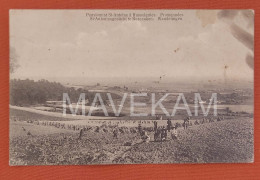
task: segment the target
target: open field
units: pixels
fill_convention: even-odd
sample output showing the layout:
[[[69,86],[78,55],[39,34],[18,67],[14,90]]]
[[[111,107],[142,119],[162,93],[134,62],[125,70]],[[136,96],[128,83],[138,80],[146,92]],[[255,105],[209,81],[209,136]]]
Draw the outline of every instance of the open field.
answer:
[[[131,163],[195,163],[207,163],[230,162],[253,162],[253,120],[234,120],[210,123],[191,127],[187,130],[180,130],[178,140],[176,141],[167,141],[160,144],[156,142],[147,143],[141,144],[132,149],[119,158],[119,161],[126,162],[131,160]]]
[[[253,162],[253,118],[238,117],[235,119],[227,119],[222,121],[207,123],[196,125],[194,124],[185,130],[181,127],[177,128],[178,136],[177,140],[172,140],[168,134],[166,142],[154,142],[153,138],[154,134],[151,124],[145,123],[140,123],[143,130],[147,132],[151,139],[149,143],[142,142],[142,137],[138,131],[138,127],[139,121],[136,121],[135,126],[120,126],[116,124],[111,125],[100,123],[99,126],[91,126],[85,125],[86,129],[79,139],[80,129],[59,128],[54,124],[43,126],[40,122],[61,122],[53,119],[46,119],[47,116],[38,116],[36,120],[40,124],[30,123],[26,122],[27,116],[24,112],[13,111],[12,117],[10,117],[10,165],[24,165],[77,164],[83,164],[136,163],[187,163],[242,162]],[[77,123],[83,120],[63,121],[76,123],[76,127],[81,127]],[[116,139],[113,134],[114,129],[118,129],[118,135]],[[15,116],[19,115],[20,121]]]
[[[156,118],[154,116],[140,117],[131,116],[117,117],[92,116],[85,116],[79,115],[73,116],[69,114],[65,117],[58,113],[49,112],[47,111],[35,110],[32,108],[17,107],[11,106],[10,111],[10,116],[14,118],[19,121],[42,122],[44,121],[49,122],[54,122],[62,124],[66,126],[70,125],[87,126],[115,125],[120,127],[124,126],[131,127],[137,127],[139,123],[146,127],[152,127],[154,122]],[[252,114],[247,113],[243,114],[239,114],[235,113],[227,115],[225,111],[219,112],[218,110],[218,114],[222,117],[227,120],[241,118],[253,118]],[[180,114],[171,118],[172,123],[174,124],[178,123],[182,124],[183,120],[186,116]],[[200,115],[189,120],[192,125],[197,121],[198,123],[202,123],[204,116]],[[167,117],[165,115],[161,117],[163,117],[164,121],[157,121],[159,126],[165,126]],[[206,123],[211,119],[216,122],[217,118],[218,117],[210,116],[204,119]]]
[[[40,110],[29,107],[25,107],[11,106],[10,104],[10,109],[11,113],[9,114],[12,114],[12,110],[13,111],[17,110],[24,114],[23,112],[28,112],[26,113],[31,114],[26,118],[47,119],[55,120],[66,119],[70,120],[77,119],[101,119],[99,118],[106,119],[111,119],[111,117],[106,117],[90,116],[92,117],[82,116],[80,115],[74,116],[71,114],[66,114],[66,116],[63,116],[63,114],[59,112],[52,112]],[[23,119],[23,116],[22,117]]]

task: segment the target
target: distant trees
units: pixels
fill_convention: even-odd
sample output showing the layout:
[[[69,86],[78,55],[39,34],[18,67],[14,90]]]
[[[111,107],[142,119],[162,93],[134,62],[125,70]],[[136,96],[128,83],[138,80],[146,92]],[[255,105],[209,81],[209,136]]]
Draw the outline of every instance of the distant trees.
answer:
[[[63,99],[63,93],[68,93],[69,96],[72,103],[77,103],[81,93],[85,93],[85,98],[88,99],[90,105],[92,103],[96,93],[94,92],[89,92],[89,91],[82,88],[74,89],[76,88],[70,87],[66,87],[59,83],[55,82],[50,82],[46,80],[41,80],[37,81],[26,79],[27,80],[14,79],[10,80],[10,105],[25,106],[39,104],[43,104],[47,101],[62,101]],[[104,93],[100,93],[103,100],[106,105],[108,98],[108,96]],[[115,99],[122,98],[119,95],[111,93],[112,98]]]
[[[21,80],[13,79],[15,80],[10,80],[10,104],[13,105],[17,105],[21,106],[26,105],[40,104],[44,103],[48,100],[62,100],[63,93],[66,89],[65,87],[58,83],[54,82],[50,82],[46,80],[40,80],[36,82],[32,80],[27,79],[25,80]]]

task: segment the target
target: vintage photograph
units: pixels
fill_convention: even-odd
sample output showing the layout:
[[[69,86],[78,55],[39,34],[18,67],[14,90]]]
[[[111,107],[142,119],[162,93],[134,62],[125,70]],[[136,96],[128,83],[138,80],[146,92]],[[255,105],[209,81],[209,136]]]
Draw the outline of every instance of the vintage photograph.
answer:
[[[153,164],[182,163],[254,163],[254,10],[82,10],[17,10],[9,10],[10,65],[9,130],[9,166],[40,165],[77,165],[110,164]]]

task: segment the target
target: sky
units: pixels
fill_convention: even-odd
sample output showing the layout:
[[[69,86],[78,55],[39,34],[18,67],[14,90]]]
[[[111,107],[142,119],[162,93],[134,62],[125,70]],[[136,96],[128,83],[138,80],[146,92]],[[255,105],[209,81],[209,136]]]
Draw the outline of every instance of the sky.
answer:
[[[253,57],[253,51],[242,41],[246,38],[241,38],[232,30],[231,26],[235,24],[238,27],[253,35],[254,27],[250,25],[247,18],[243,15],[243,11],[238,11],[230,18],[219,18],[220,10],[112,10],[10,10],[10,47],[13,49],[19,65],[15,72],[11,74],[11,78],[33,78],[38,77],[47,79],[52,77],[59,78],[73,77],[88,78],[102,78],[129,77],[133,78],[144,77],[164,77],[169,78],[184,79],[239,80],[253,81],[254,72],[245,59],[249,55]],[[90,21],[85,13],[154,13],[158,15],[161,13],[183,13],[182,21]]]

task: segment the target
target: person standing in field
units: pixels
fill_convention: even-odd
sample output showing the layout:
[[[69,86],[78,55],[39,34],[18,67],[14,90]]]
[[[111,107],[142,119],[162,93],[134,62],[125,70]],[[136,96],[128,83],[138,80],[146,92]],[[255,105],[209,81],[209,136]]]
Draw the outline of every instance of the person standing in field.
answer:
[[[113,138],[117,138],[117,132],[115,128],[113,131]]]
[[[154,132],[157,132],[158,125],[157,121],[154,121]]]
[[[79,136],[79,138],[77,139],[81,140],[83,135],[83,129],[80,129]]]
[[[187,129],[188,127],[189,122],[190,118],[191,117],[188,117],[184,119],[184,124],[183,122],[184,129]]]
[[[161,139],[162,141],[166,141],[167,137],[167,131],[164,126],[161,133]]]
[[[142,131],[142,127],[140,122],[138,125],[138,132],[140,133]]]
[[[143,137],[144,133],[143,129],[140,123],[138,125],[138,131],[141,137],[142,135]]]
[[[162,129],[158,128],[157,129],[154,133],[154,141],[157,142],[157,141],[161,141],[161,130]]]
[[[170,132],[172,125],[172,123],[169,117],[167,120],[167,128],[168,132]]]
[[[171,136],[173,140],[177,139],[177,134],[178,136],[177,131],[176,127],[172,127],[171,134]]]
[[[143,137],[142,135],[142,138],[143,142],[147,142],[146,143],[150,142],[150,138],[145,130]]]

